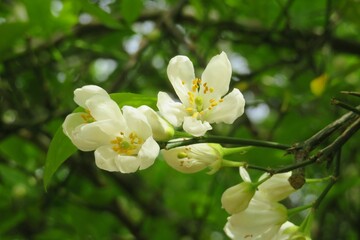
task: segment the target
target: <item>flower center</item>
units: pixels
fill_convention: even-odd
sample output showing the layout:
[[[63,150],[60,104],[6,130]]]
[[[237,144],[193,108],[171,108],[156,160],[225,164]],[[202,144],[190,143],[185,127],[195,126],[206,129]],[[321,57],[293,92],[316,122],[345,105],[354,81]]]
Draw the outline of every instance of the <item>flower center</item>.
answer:
[[[91,123],[96,121],[92,115],[91,116],[90,110],[86,109],[85,112],[81,115],[82,119],[86,122],[84,123]]]
[[[138,137],[136,133],[132,132],[127,136],[126,137],[122,131],[120,135],[110,142],[114,145],[113,146],[112,149],[119,154],[126,155],[137,155],[141,146],[144,142],[142,138]]]
[[[206,82],[202,84],[202,80],[199,78],[195,78],[192,82],[192,84],[191,91],[188,91],[189,108],[187,106],[186,111],[193,117],[197,119],[199,118],[201,119],[206,113],[206,112],[210,111],[216,106],[224,100],[222,98],[218,99],[212,98],[205,102],[203,97],[204,95],[213,93],[215,89],[213,87],[209,87]],[[185,83],[183,80],[182,82],[183,86]]]

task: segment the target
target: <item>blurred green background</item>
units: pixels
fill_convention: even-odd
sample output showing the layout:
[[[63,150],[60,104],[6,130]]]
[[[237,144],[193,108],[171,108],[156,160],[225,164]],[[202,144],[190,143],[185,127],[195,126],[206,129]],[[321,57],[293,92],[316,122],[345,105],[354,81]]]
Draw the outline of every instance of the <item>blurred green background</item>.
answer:
[[[290,145],[306,139],[348,111],[330,104],[330,100],[335,97],[356,107],[360,99],[339,93],[344,90],[360,91],[360,3],[356,0],[259,0],[189,1],[159,0],[0,0],[0,239],[207,239],[218,240],[227,239],[223,231],[227,216],[220,203],[221,194],[227,188],[239,182],[240,178],[237,169],[225,169],[211,176],[202,172],[190,175],[181,174],[169,168],[160,157],[151,168],[132,174],[111,173],[95,168],[93,153],[77,152],[58,170],[45,193],[42,180],[46,154],[51,138],[64,119],[76,106],[73,100],[73,90],[88,84],[96,84],[111,92],[132,92],[156,97],[158,90],[174,93],[166,75],[167,62],[175,55],[186,55],[192,60],[200,75],[209,59],[223,50],[227,53],[233,67],[232,87],[237,87],[242,91],[247,102],[246,113],[231,126],[216,125],[213,134],[274,141]],[[358,133],[344,147],[342,153],[341,178],[317,211],[313,232],[313,239],[360,239],[360,185],[359,175],[360,163],[359,146],[360,138]],[[293,158],[280,151],[257,148],[235,159],[267,166],[290,164]],[[285,203],[294,207],[315,199],[321,191],[323,184],[308,185]],[[307,177],[324,177],[332,173],[322,164],[307,169]],[[300,215],[294,222],[301,223]]]

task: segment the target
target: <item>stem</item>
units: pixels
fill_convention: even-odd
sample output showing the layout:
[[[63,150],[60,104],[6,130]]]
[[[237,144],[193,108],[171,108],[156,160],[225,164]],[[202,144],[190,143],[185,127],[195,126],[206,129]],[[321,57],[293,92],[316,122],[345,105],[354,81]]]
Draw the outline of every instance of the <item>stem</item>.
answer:
[[[311,183],[309,184],[313,183],[317,183],[327,181],[333,178],[333,176],[326,176],[328,177],[320,178],[316,178],[312,179],[308,178],[306,179],[306,183]]]
[[[251,147],[237,147],[233,148],[222,148],[222,152],[224,156],[230,155],[236,153],[241,153],[243,154],[247,152],[247,150],[251,149]]]
[[[341,151],[342,150],[339,150],[335,159],[335,163],[334,176],[333,176],[329,179],[331,180],[327,186],[325,188],[321,194],[318,198],[314,203],[313,205],[313,209],[316,210],[319,206],[322,201],[325,197],[336,182],[339,176],[340,172]]]
[[[301,148],[308,152],[310,152],[314,149],[321,143],[329,137],[337,130],[343,126],[354,120],[357,116],[355,113],[350,112],[346,114],[345,114],[341,117],[328,125],[314,135],[303,143],[296,147],[294,150]],[[360,110],[360,106],[357,106],[356,109]]]
[[[221,165],[221,167],[237,167],[246,166],[246,162],[237,162],[223,159]]]
[[[358,109],[351,106],[343,102],[336,99],[332,99],[331,102],[331,104],[339,106],[343,108],[351,111],[359,115],[360,115],[360,110],[358,110]]]
[[[360,97],[360,92],[346,91],[341,91],[341,93],[355,96]]]
[[[288,209],[288,217],[294,216],[293,215],[303,211],[312,207],[313,207],[314,204],[310,204],[306,205],[290,209]]]
[[[309,159],[305,161],[304,161],[288,166],[281,168],[275,169],[273,172],[273,174],[282,173],[294,170],[311,164],[315,162],[316,162],[317,158],[315,157],[313,157]]]
[[[360,119],[359,117],[356,121],[347,128],[346,129],[339,137],[335,139],[336,140],[323,149],[319,151],[318,156],[319,156],[319,160],[324,159],[325,159],[335,152],[339,151],[342,146],[355,134],[360,127]]]
[[[172,141],[167,143],[166,149],[169,149],[182,146],[199,143],[212,143],[227,144],[241,146],[252,146],[270,148],[275,149],[286,150],[290,148],[291,146],[278,143],[274,142],[246,139],[229,137],[217,136],[205,136],[201,137],[188,139],[182,139],[178,141]]]

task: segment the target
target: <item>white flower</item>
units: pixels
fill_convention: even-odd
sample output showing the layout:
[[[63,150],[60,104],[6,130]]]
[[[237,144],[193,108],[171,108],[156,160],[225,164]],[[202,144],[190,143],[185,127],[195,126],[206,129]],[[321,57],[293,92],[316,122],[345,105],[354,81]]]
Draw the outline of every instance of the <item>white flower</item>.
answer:
[[[242,239],[246,240],[271,239],[278,233],[280,228],[282,224],[286,222],[287,218],[287,210],[284,206],[279,203],[260,198],[255,195],[251,201],[249,205],[245,210],[238,213],[234,214],[229,217],[224,229],[225,233],[232,239],[240,240]]]
[[[302,232],[300,231],[299,227],[288,221],[281,226],[279,232],[271,239],[274,240],[311,240],[311,238]]]
[[[246,209],[248,206],[256,191],[256,185],[254,185],[251,181],[250,177],[247,172],[245,168],[241,167],[240,168],[240,174],[242,178],[244,181],[241,183],[227,189],[223,194],[221,199],[222,207],[230,214],[234,214],[242,211]]]
[[[74,100],[80,107],[84,108],[84,112],[76,112],[68,115],[62,125],[64,133],[69,137],[74,145],[79,149],[83,151],[91,151],[104,144],[107,144],[109,140],[108,134],[103,130],[106,125],[109,127],[114,124],[114,122],[123,117],[117,104],[112,100],[110,98],[106,91],[99,87],[91,85],[74,90]]]
[[[167,70],[168,77],[173,87],[181,102],[176,102],[170,98],[168,94],[163,92],[159,92],[157,106],[161,114],[172,124],[177,127],[183,125],[184,130],[194,136],[203,136],[207,131],[212,129],[210,123],[223,123],[232,124],[237,118],[243,114],[244,110],[245,101],[240,91],[236,89],[224,96],[228,92],[232,69],[226,53],[222,53],[213,57],[208,64],[200,79],[195,77],[194,68],[192,63],[187,56],[176,56],[170,60]]]
[[[160,149],[157,143],[152,136],[152,130],[144,114],[139,110],[135,108],[127,106],[123,107],[122,112],[119,107],[109,96],[106,91],[96,86],[86,86],[74,91],[75,96],[74,99],[77,104],[84,108],[84,112],[76,112],[68,115],[63,124],[63,131],[80,150],[87,151],[95,150],[95,161],[97,166],[102,169],[109,171],[119,171],[123,173],[128,173],[147,168],[153,164],[159,153]]]
[[[138,109],[128,106],[122,107],[123,117],[119,119],[115,123],[110,129],[106,124],[103,130],[109,134],[111,140],[106,144],[96,149],[95,154],[95,161],[97,166],[102,169],[109,171],[119,171],[123,173],[129,173],[148,168],[153,164],[160,151],[159,146],[152,136],[152,130],[145,117]]]
[[[169,124],[166,120],[161,117],[151,108],[145,105],[143,105],[138,108],[145,116],[152,129],[153,137],[155,140],[160,141],[166,141],[172,138],[174,134],[174,130],[173,126]]]
[[[169,150],[160,150],[166,162],[173,168],[183,173],[194,173],[202,170],[208,167],[212,169],[210,173],[217,171],[221,166],[222,157],[221,146],[217,144],[200,143],[186,146],[173,148]]]
[[[275,201],[280,201],[286,198],[292,193],[296,191],[290,184],[288,180],[291,175],[291,171],[286,173],[282,173],[273,175],[270,179],[267,180],[258,187],[258,192],[266,197],[270,200]],[[266,177],[270,176],[268,175],[270,174],[266,173],[259,178],[259,182],[260,181]]]

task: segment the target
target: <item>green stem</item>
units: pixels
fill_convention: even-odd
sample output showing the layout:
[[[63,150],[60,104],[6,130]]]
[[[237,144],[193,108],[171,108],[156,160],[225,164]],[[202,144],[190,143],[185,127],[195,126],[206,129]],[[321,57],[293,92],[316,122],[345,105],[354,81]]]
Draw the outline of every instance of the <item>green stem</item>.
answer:
[[[316,210],[325,197],[336,182],[339,176],[340,172],[341,150],[340,152],[340,149],[337,153],[335,160],[335,163],[334,176],[331,176],[330,180],[331,180],[317,199],[313,205],[313,209]]]
[[[221,165],[223,167],[238,167],[245,166],[246,164],[246,162],[237,162],[223,159]]]
[[[305,210],[313,207],[313,204],[310,204],[306,205],[290,209],[288,209],[288,216],[289,218],[294,215]]]
[[[219,136],[204,136],[202,137],[193,138],[187,139],[182,139],[178,141],[171,141],[167,142],[166,149],[169,149],[182,146],[199,143],[212,143],[227,144],[241,146],[249,146],[262,147],[275,149],[286,150],[290,148],[291,146],[278,143],[274,142],[246,139],[229,137]]]
[[[224,156],[230,155],[236,153],[245,153],[250,149],[253,147],[236,147],[234,148],[222,148],[222,152]]]
[[[321,178],[317,178],[309,179],[311,178],[306,178],[306,183],[317,183],[327,181],[333,178],[333,176],[326,176],[328,177]]]

